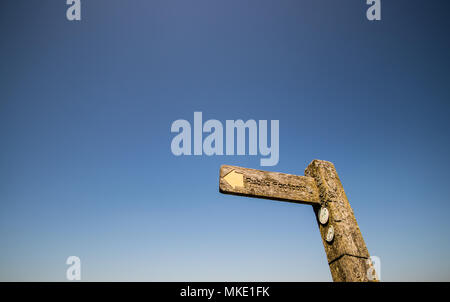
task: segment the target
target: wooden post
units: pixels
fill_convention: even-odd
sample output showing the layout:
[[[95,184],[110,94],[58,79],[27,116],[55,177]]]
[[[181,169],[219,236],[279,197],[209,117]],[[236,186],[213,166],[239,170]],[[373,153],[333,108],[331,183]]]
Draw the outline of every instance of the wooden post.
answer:
[[[305,171],[305,175],[314,178],[318,186],[321,205],[313,205],[314,210],[325,250],[333,281],[341,282],[372,281],[379,281],[371,277],[374,271],[369,257],[370,257],[359,228],[352,209],[349,203],[333,163],[319,160],[314,160],[309,165]],[[319,211],[321,207],[327,208],[329,215],[328,222],[324,224],[319,223]],[[328,241],[326,240],[328,232],[332,232],[331,227],[334,231],[334,238]]]
[[[332,277],[334,281],[378,281],[367,249],[353,213],[333,164],[327,161],[315,160],[307,168],[304,176],[295,175],[251,169],[227,165],[223,165],[220,170],[219,189],[221,193],[293,202],[312,205],[315,212]]]

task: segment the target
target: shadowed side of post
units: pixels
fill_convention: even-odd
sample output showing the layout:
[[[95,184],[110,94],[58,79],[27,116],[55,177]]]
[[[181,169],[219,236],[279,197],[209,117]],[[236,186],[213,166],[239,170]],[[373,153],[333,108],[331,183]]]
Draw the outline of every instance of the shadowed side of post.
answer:
[[[379,281],[371,278],[367,272],[372,273],[374,272],[370,259],[369,253],[362,236],[352,209],[349,203],[333,163],[319,160],[314,160],[309,165],[305,171],[305,175],[314,178],[317,184],[319,191],[321,205],[313,205],[314,210],[328,261],[333,280],[338,282]],[[329,211],[329,217],[328,222],[323,225],[319,222],[318,212],[321,206],[326,207]],[[327,233],[331,226],[334,230],[334,237],[329,243],[326,239]]]

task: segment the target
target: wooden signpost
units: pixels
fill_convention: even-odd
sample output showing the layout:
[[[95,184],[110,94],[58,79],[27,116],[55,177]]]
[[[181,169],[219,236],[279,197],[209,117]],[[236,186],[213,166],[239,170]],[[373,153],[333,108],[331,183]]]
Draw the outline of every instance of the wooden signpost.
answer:
[[[377,281],[370,257],[359,228],[334,166],[330,161],[313,160],[305,171],[305,176],[301,176],[223,165],[220,170],[219,189],[221,193],[278,200],[312,205],[316,216],[332,277],[334,281],[347,281],[351,282],[360,281]]]

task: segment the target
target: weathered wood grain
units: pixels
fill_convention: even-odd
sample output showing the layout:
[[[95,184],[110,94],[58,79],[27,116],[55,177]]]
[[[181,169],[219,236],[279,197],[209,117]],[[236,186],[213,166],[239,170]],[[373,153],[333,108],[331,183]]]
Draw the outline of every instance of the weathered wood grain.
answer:
[[[315,205],[320,204],[319,191],[315,181],[313,177],[299,176],[274,172],[270,172],[233,166],[223,165],[220,170],[220,175],[219,188],[221,193],[232,194],[271,199]]]
[[[368,282],[367,272],[370,266],[370,265],[366,258],[361,258],[347,255],[343,255],[342,257],[335,261],[329,264],[330,269],[334,282]]]
[[[318,213],[320,206],[313,207],[326,253],[332,276],[334,281],[373,281],[368,279],[366,261],[370,257],[352,209],[349,203],[333,163],[319,160],[313,160],[305,171],[305,175],[315,178],[318,187],[322,206],[327,207],[329,211],[329,221],[324,225],[320,224],[318,217]],[[327,229],[331,225],[333,226],[335,235],[332,242],[325,241]]]

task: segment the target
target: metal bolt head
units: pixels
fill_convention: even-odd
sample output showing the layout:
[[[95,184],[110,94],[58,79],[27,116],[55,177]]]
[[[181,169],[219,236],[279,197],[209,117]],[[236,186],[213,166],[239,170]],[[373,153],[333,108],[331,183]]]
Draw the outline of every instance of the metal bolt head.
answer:
[[[321,207],[318,213],[319,221],[319,222],[323,225],[327,223],[329,218],[329,212],[327,208],[323,207]]]
[[[329,226],[327,232],[325,240],[329,243],[333,241],[334,237],[334,230],[333,226]]]

